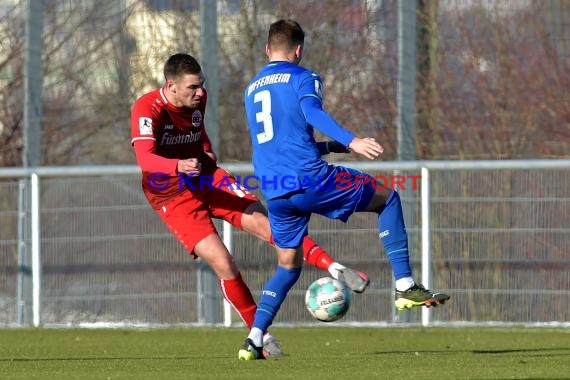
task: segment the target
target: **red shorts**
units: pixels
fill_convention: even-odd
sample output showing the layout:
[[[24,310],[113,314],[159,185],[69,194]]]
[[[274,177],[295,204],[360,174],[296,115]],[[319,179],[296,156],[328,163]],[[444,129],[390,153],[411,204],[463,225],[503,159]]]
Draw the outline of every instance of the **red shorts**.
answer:
[[[222,168],[216,168],[214,174],[209,176],[207,185],[199,186],[194,189],[186,191],[161,208],[157,212],[171,231],[192,255],[196,258],[194,248],[198,242],[213,233],[218,233],[211,218],[223,219],[237,228],[242,229],[241,218],[245,210],[251,205],[260,201],[257,197],[238,185],[234,177]]]

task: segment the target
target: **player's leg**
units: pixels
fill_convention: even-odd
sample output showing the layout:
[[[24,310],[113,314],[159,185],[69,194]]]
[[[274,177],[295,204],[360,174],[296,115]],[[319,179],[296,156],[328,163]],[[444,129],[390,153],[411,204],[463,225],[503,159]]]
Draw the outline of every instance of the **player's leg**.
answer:
[[[252,326],[257,305],[249,288],[243,279],[240,272],[231,255],[217,233],[208,236],[197,243],[194,249],[195,254],[203,260],[217,274],[220,290],[224,297],[237,313],[242,320],[248,327]]]
[[[434,306],[445,302],[450,297],[444,294],[435,293],[425,289],[414,281],[409,260],[408,243],[400,199],[397,192],[383,189],[382,184],[376,184],[371,176],[357,170],[340,166],[330,166],[330,172],[322,178],[334,178],[332,185],[327,183],[327,191],[310,190],[311,196],[307,196],[291,197],[297,208],[301,210],[309,211],[346,222],[354,212],[365,211],[378,213],[378,224],[380,241],[384,248],[393,271],[396,282],[397,295],[396,306],[400,309],[423,305]]]
[[[195,246],[194,251],[198,257],[202,258],[215,272],[218,275],[220,288],[224,297],[236,311],[244,323],[250,328],[252,328],[256,312],[257,306],[249,288],[242,278],[238,268],[234,261],[233,257],[229,252],[223,242],[217,234],[212,234],[202,240]],[[264,357],[274,357],[283,355],[280,345],[270,332],[266,329],[262,335],[261,351]]]
[[[343,280],[348,285],[350,289],[357,293],[363,293],[370,283],[368,276],[364,273],[348,267],[336,261],[321,247],[309,236],[304,236],[301,247],[303,254],[304,261],[308,264],[323,270],[328,271],[333,278]],[[273,245],[275,244],[270,231],[269,220],[266,216],[267,212],[261,203],[257,202],[246,209],[242,217],[242,228],[246,231],[258,236]],[[269,239],[265,238],[269,230]]]
[[[261,349],[263,332],[267,330],[272,323],[288,293],[297,281],[301,273],[303,262],[302,241],[307,232],[310,214],[297,211],[286,199],[279,199],[269,201],[272,221],[272,231],[274,236],[278,258],[278,264],[277,269],[265,285],[260,298],[253,325],[243,347],[238,354],[239,360],[249,360],[262,359],[259,353]]]
[[[304,261],[311,265],[322,269],[326,268],[333,278],[344,281],[353,292],[357,293],[361,293],[365,291],[370,282],[369,277],[363,272],[346,266],[333,260],[310,236],[305,236],[302,243]]]
[[[189,193],[185,193],[158,212],[159,216],[175,236],[194,257],[201,257],[212,269],[216,274],[219,280],[219,285],[223,295],[234,308],[240,317],[248,327],[252,325],[256,308],[256,304],[251,292],[242,277],[233,259],[217,233],[209,214],[207,207]]]
[[[364,184],[367,188],[366,192],[372,194],[363,197],[363,202],[357,206],[356,211],[377,212],[378,218],[379,238],[389,259],[396,283],[396,307],[400,310],[417,306],[435,306],[445,303],[450,297],[446,294],[434,292],[425,288],[414,280],[409,258],[408,240],[405,225],[400,198],[398,193],[379,183],[374,183],[371,176],[369,184]],[[366,198],[370,199],[367,203]]]
[[[230,174],[220,167],[213,175],[213,188],[223,190],[219,192],[215,192],[211,198],[210,207],[214,216],[226,220],[235,226],[257,237],[274,245],[266,209],[256,196],[240,186]],[[336,261],[309,236],[305,236],[302,243],[304,261],[308,264],[328,272],[333,278],[344,280],[351,289],[358,293],[362,293],[369,284],[369,277],[364,273],[348,267]]]

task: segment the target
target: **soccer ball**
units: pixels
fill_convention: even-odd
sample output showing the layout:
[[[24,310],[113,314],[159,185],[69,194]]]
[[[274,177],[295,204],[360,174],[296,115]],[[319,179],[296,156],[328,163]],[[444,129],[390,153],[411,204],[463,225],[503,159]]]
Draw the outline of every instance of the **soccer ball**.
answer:
[[[333,322],[343,317],[349,309],[351,300],[351,294],[349,289],[344,282],[330,277],[323,277],[313,282],[308,288],[306,292],[305,299],[306,308],[313,317],[320,321],[327,322]]]

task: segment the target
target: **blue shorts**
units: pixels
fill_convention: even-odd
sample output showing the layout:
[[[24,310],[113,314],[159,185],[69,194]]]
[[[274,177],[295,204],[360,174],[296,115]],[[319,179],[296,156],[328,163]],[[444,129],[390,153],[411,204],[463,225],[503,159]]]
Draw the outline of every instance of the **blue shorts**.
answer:
[[[280,197],[272,199],[267,201],[271,229],[275,243],[279,248],[295,248],[301,245],[303,239],[308,233],[308,227],[311,215],[315,213],[333,219],[337,219],[346,222],[353,213],[365,210],[374,195],[375,189],[372,176],[354,169],[339,166],[329,165],[329,169],[319,186],[312,186],[308,188],[292,192]]]

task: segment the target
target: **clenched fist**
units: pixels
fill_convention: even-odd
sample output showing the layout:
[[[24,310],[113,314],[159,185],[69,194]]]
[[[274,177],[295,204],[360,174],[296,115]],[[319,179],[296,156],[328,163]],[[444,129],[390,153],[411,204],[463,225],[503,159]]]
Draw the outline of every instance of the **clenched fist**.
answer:
[[[187,175],[196,176],[200,174],[201,172],[201,165],[197,158],[187,158],[189,159],[179,160],[177,165],[178,173],[183,173]]]

